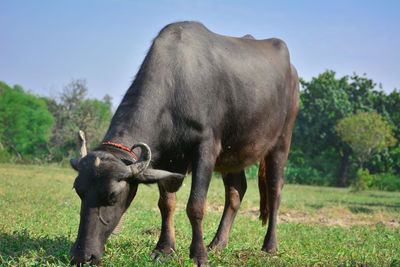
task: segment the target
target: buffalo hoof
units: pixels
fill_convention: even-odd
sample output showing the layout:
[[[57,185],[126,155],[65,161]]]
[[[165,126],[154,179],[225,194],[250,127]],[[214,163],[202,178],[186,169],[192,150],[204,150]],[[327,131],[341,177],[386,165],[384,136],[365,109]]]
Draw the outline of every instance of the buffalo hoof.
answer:
[[[71,257],[70,261],[70,265],[80,266],[85,264],[90,263],[88,264],[92,266],[95,265],[99,265],[101,261],[93,256],[89,257],[91,258],[85,258]]]
[[[154,260],[154,261],[158,261],[162,263],[163,263],[167,260],[171,260],[172,258],[172,249],[171,252],[167,253],[163,251],[157,250],[152,250],[154,251],[150,254],[150,258]]]
[[[278,250],[279,249],[275,246],[271,246],[273,247],[262,247],[262,248],[261,250],[269,254],[273,254],[277,252]]]
[[[192,258],[194,262],[194,266],[207,266],[206,261],[207,263],[208,258],[207,254],[207,250],[203,245],[203,248],[195,250],[191,249],[190,252],[190,258]]]
[[[196,264],[196,262],[192,265],[195,267],[211,267],[210,263],[206,262],[200,265]]]
[[[209,251],[214,250],[214,251],[218,251],[222,250],[227,247],[227,242],[221,241],[215,239],[207,246],[207,250]]]

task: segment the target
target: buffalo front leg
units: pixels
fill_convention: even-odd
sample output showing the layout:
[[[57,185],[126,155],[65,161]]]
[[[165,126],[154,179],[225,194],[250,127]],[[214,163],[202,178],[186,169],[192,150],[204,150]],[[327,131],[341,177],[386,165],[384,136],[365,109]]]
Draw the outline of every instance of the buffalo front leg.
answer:
[[[216,154],[212,145],[208,147],[201,147],[199,150],[193,165],[192,179],[191,190],[186,210],[192,227],[192,240],[190,248],[190,258],[193,258],[195,266],[200,266],[207,261],[207,250],[204,244],[203,237],[203,221],[205,213],[206,197],[215,162]]]
[[[156,246],[151,255],[153,259],[159,258],[163,253],[167,254],[171,254],[174,249],[175,251],[175,235],[173,218],[176,205],[176,192],[171,193],[166,191],[163,187],[159,185],[160,196],[159,198],[158,205],[161,213],[162,221],[161,232],[159,240]]]
[[[223,176],[223,180],[225,188],[225,205],[222,217],[216,234],[209,246],[210,249],[221,249],[227,246],[230,232],[233,222],[247,188],[247,184],[245,175],[244,171],[236,173],[229,173]]]

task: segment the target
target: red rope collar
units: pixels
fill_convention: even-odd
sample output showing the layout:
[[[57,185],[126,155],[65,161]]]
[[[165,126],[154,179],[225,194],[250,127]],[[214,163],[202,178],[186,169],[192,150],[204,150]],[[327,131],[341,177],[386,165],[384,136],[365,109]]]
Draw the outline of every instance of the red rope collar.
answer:
[[[109,142],[104,142],[100,144],[103,145],[108,145],[116,147],[131,153],[137,162],[138,159],[136,155],[132,150],[127,147],[124,146],[120,144],[115,143],[108,141]]]

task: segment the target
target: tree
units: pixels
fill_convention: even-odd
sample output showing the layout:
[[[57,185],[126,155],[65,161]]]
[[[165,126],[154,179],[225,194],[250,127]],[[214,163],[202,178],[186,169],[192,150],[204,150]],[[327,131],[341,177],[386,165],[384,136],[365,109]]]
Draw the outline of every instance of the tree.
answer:
[[[387,121],[392,125],[394,137],[398,140],[400,139],[400,92],[395,89],[388,95],[383,92],[377,93],[374,98],[374,109]],[[400,146],[393,146],[377,154],[370,159],[366,163],[366,167],[374,172],[387,172],[392,171],[399,175],[400,175]]]
[[[359,170],[362,171],[364,163],[373,155],[386,149],[386,148],[395,144],[397,140],[393,137],[392,126],[387,121],[383,120],[381,115],[373,111],[374,112],[359,112],[356,114],[349,115],[348,117],[341,119],[335,129],[336,131],[343,141],[349,144],[353,152],[354,156],[358,161],[359,165]],[[361,185],[360,176],[357,184]]]
[[[336,128],[335,129],[339,136],[341,136],[342,140],[350,145],[355,157],[358,161],[362,170],[363,164],[373,155],[382,151],[388,147],[394,145],[397,141],[393,136],[392,127],[388,122],[383,120],[381,115],[375,112],[358,112],[340,120]]]
[[[56,119],[56,124],[53,130],[52,138],[48,144],[51,154],[51,160],[61,161],[65,157],[69,157],[75,151],[76,141],[75,136],[79,128],[85,131],[89,147],[94,147],[101,141],[106,131],[112,116],[111,105],[111,97],[106,95],[103,101],[95,99],[87,99],[87,93],[88,91],[86,81],[82,79],[72,80],[69,84],[65,86],[61,94],[59,103],[55,99],[49,100],[49,109]]]
[[[89,147],[93,147],[99,144],[104,136],[112,116],[111,96],[106,95],[103,101],[87,98],[88,89],[85,80],[79,79],[70,82],[63,90],[60,96],[60,100],[38,97],[27,92],[20,85],[16,85],[12,88],[5,83],[0,82],[0,159],[14,154],[21,160],[28,158],[39,158],[49,161],[60,161],[74,153],[76,144],[75,136],[78,129],[85,130]]]
[[[339,177],[337,184],[345,187],[348,183],[347,176],[351,162],[350,158],[351,154],[351,149],[346,143],[342,141],[335,131],[335,127],[340,119],[344,118],[358,110],[365,111],[369,111],[373,110],[374,96],[374,89],[375,85],[372,80],[356,75],[339,78],[335,77],[336,73],[333,71],[327,71],[314,78],[309,82],[300,80],[303,89],[301,92],[301,103],[299,113],[296,120],[293,136],[292,147],[298,153],[291,153],[298,156],[300,150],[308,165],[309,164],[320,171],[325,176],[329,175]],[[295,163],[297,159],[290,156],[290,161]]]
[[[47,108],[46,99],[32,95],[25,92],[22,87],[17,85],[12,88],[5,83],[0,81],[0,142],[7,148],[8,152],[13,153],[21,160],[26,157],[36,157],[41,158],[43,154],[47,154],[46,143],[49,139],[54,121],[53,117]]]

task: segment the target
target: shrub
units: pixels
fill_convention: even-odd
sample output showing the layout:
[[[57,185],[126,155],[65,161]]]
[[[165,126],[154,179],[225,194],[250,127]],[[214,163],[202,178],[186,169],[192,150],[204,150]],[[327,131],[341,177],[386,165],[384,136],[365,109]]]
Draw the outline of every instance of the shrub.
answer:
[[[400,191],[400,177],[399,177],[392,173],[381,173],[379,174],[374,174],[369,176],[371,176],[371,180],[369,181],[368,188],[372,189],[388,191]]]
[[[372,175],[371,176],[368,169],[358,169],[356,175],[356,179],[355,179],[353,184],[352,185],[352,189],[355,191],[361,191],[371,187],[372,181],[373,180]]]
[[[399,177],[392,173],[386,173],[370,174],[368,169],[363,170],[357,170],[357,178],[353,185],[353,189],[357,191],[367,189],[387,191],[400,191],[400,177]]]
[[[326,186],[334,184],[336,179],[328,175],[324,175],[318,170],[309,166],[303,166],[301,167],[288,161],[286,165],[285,172],[285,178],[287,183],[294,184],[318,185]]]

